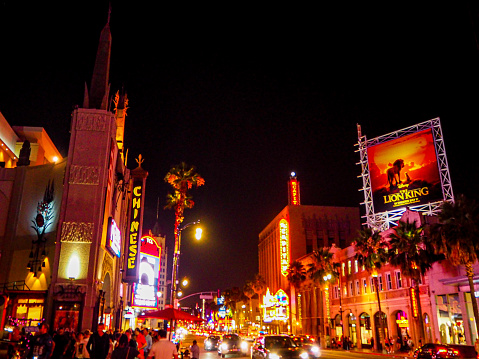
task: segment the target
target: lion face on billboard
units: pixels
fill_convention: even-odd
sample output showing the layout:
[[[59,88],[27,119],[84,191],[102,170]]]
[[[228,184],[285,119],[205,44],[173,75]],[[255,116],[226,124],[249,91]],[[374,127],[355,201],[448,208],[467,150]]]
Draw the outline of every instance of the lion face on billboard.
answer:
[[[388,182],[390,187],[396,186],[401,183],[401,177],[400,172],[401,174],[401,169],[404,168],[404,160],[402,159],[398,159],[394,162],[392,167],[388,168],[387,172],[387,176]]]

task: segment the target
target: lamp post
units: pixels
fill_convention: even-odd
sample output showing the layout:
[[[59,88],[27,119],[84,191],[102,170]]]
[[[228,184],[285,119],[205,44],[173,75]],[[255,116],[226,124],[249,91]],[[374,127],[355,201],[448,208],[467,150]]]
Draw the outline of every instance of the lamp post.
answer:
[[[175,250],[173,258],[172,279],[171,297],[170,302],[173,306],[176,310],[178,306],[177,294],[178,290],[178,278],[177,280],[179,265],[179,258],[181,253],[180,249],[181,243],[181,232],[185,229],[193,225],[200,223],[200,220],[196,220],[198,221],[191,222],[187,224],[182,227],[178,228],[177,233],[175,240]],[[201,237],[201,229],[197,228],[195,239],[199,240]]]

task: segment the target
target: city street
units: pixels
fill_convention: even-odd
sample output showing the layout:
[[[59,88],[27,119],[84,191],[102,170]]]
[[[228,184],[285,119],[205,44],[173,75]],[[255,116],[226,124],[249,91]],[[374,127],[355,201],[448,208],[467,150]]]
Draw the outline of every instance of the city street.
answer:
[[[385,354],[365,352],[336,350],[327,349],[329,350],[322,350],[321,358],[331,359],[344,358],[360,358],[377,359],[381,357],[386,358],[407,358],[406,355]],[[188,334],[182,342],[182,347],[189,347],[195,338],[200,348],[200,359],[218,359],[219,357],[216,351],[204,351],[203,344],[205,337],[189,335]],[[249,358],[249,356],[235,356],[231,355],[226,358]]]

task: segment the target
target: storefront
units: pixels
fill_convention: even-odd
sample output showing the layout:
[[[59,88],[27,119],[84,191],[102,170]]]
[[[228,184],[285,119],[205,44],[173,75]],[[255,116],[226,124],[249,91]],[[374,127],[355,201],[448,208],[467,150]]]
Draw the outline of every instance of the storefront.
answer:
[[[436,303],[440,342],[444,344],[466,344],[466,340],[463,319],[463,315],[459,296],[463,293],[454,293],[452,294],[436,295]]]
[[[5,291],[5,305],[6,309],[4,312],[5,317],[3,318],[4,328],[9,331],[15,327],[20,329],[25,329],[26,332],[35,331],[39,323],[43,322],[45,308],[46,296],[46,291]]]
[[[359,317],[359,324],[360,340],[362,348],[370,348],[372,347],[371,340],[372,336],[371,321],[370,315],[366,313],[362,313]]]

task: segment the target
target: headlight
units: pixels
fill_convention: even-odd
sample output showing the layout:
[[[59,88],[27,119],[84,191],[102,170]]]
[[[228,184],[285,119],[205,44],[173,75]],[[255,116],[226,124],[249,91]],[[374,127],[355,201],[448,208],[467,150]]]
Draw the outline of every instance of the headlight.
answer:
[[[221,349],[224,350],[228,350],[228,345],[226,343],[222,343],[221,345]]]
[[[318,346],[312,346],[311,349],[312,352],[316,354],[317,352],[318,354],[320,350]]]
[[[210,345],[210,342],[208,340],[204,343],[207,345]]]
[[[270,353],[269,355],[269,359],[280,359],[280,356],[274,353]]]
[[[248,343],[244,341],[241,343],[241,348],[244,352],[245,351],[248,349]]]
[[[304,352],[300,354],[300,357],[303,359],[308,359],[308,354],[305,352]]]

